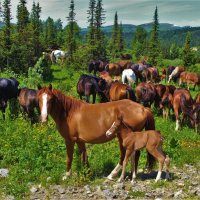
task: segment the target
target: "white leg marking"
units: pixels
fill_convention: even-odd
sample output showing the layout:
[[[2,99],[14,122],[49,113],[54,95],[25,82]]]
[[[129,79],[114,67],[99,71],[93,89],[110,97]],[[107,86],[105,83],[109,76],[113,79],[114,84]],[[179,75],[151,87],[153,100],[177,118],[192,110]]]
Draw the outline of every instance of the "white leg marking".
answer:
[[[179,129],[179,120],[176,120],[176,126],[175,130],[178,131]]]
[[[65,176],[63,176],[62,180],[66,180],[70,175],[71,177],[72,171],[71,173],[71,168],[68,172],[67,171]]]
[[[42,96],[42,103],[41,118],[42,123],[43,122],[47,121],[47,95],[45,92]]]
[[[123,166],[118,163],[117,165],[109,175],[108,177],[107,175],[107,179],[112,180],[113,180],[113,177],[117,176],[117,175],[122,168],[122,167]]]
[[[161,177],[162,171],[158,171],[158,172],[155,182],[157,182]]]

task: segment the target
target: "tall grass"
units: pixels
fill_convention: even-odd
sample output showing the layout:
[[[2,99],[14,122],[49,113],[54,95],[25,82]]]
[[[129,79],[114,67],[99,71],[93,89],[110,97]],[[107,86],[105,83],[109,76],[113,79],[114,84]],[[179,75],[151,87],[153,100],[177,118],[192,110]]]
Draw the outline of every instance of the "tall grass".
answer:
[[[88,183],[94,184],[97,182],[102,181],[104,176],[107,176],[118,162],[119,160],[119,149],[117,139],[114,140],[108,143],[96,145],[87,144],[88,156],[89,156],[90,168],[84,168],[80,162],[80,156],[76,147],[74,155],[73,170],[73,176],[68,180],[63,182],[62,179],[66,169],[66,151],[64,141],[56,129],[55,124],[50,117],[47,125],[36,124],[32,127],[30,122],[24,119],[21,114],[15,119],[11,119],[9,116],[9,110],[7,109],[5,122],[2,120],[0,114],[0,168],[5,168],[9,169],[9,176],[5,178],[0,178],[0,197],[2,193],[14,195],[18,200],[29,194],[29,186],[32,184],[41,184],[47,187],[51,184],[77,185]],[[175,126],[175,122],[171,119],[168,121],[163,120],[159,115],[155,114],[156,124],[156,129],[161,131],[165,138],[164,143],[164,151],[172,158],[172,165],[181,166],[186,163],[197,165],[200,159],[200,137],[190,128],[184,126],[182,130],[178,132],[174,132]],[[54,79],[51,82],[54,87],[63,91],[66,95],[70,95],[78,98],[76,91],[76,84],[80,74],[85,72],[84,70],[80,71],[75,71],[71,66],[63,68],[55,65],[52,67]],[[143,168],[146,161],[146,152],[144,151],[141,156],[139,168]],[[21,85],[28,83],[28,80],[22,76],[18,76]],[[10,77],[9,73],[0,75],[6,77]],[[46,86],[50,82],[45,82]]]

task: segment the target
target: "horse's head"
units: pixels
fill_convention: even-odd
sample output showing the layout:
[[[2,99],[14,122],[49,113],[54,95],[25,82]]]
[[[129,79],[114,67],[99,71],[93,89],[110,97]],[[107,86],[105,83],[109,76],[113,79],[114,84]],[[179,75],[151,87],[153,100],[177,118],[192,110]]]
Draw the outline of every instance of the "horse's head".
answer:
[[[44,87],[42,88],[39,84],[38,87],[37,98],[39,105],[39,107],[41,115],[41,121],[42,123],[47,121],[48,117],[48,115],[51,111],[55,98],[55,97],[52,91],[52,87],[51,83],[48,87]]]

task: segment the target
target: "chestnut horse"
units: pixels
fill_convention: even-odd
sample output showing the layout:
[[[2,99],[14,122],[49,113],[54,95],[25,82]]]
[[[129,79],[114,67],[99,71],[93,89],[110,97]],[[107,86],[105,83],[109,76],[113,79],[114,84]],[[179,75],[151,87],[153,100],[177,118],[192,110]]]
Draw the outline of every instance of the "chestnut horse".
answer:
[[[106,103],[96,104],[89,104],[83,101],[78,100],[71,97],[66,96],[59,91],[52,88],[51,83],[48,87],[44,87],[38,86],[39,92],[38,90],[37,96],[41,113],[41,122],[47,122],[48,115],[51,115],[55,122],[58,130],[65,141],[66,146],[67,160],[67,169],[66,176],[71,176],[71,167],[73,158],[74,146],[76,142],[80,151],[82,155],[82,159],[84,163],[87,163],[87,156],[85,143],[100,144],[111,140],[112,138],[107,138],[105,132],[110,128],[112,124],[117,118],[121,118],[126,125],[133,131],[140,131],[144,128],[148,130],[155,130],[155,123],[153,115],[150,110],[135,102],[128,100],[124,100]],[[115,171],[119,172],[120,169],[122,169],[122,165],[124,158],[125,154],[125,150],[122,144],[122,140],[119,140],[119,143],[121,155],[119,164],[116,166]],[[151,168],[154,160],[149,154],[148,164]]]
[[[181,73],[180,76],[179,82],[179,86],[184,83],[187,83],[188,90],[189,88],[189,84],[192,84],[193,85],[193,89],[194,91],[197,84],[200,89],[200,74],[189,72],[185,71]]]
[[[188,116],[191,122],[191,124],[196,130],[197,132],[197,128],[199,124],[198,118],[199,114],[198,115],[200,105],[199,104],[195,104],[193,100],[189,91],[185,89],[177,89],[174,91],[173,100],[173,107],[176,119],[176,126],[175,131],[179,130],[180,126],[181,122],[182,123],[186,116]],[[181,121],[180,114],[183,113],[183,117]]]
[[[119,64],[115,63],[110,63],[105,66],[105,70],[110,74],[108,75],[112,75],[110,76],[114,75],[118,76],[121,75],[122,71],[122,68]]]
[[[135,90],[137,101],[138,102],[145,104],[143,105],[146,106],[151,107],[151,104],[155,101],[157,96],[157,92],[155,86],[151,83],[147,83],[141,82],[143,83],[138,84]]]
[[[200,104],[200,93],[198,93],[195,97],[194,101],[196,101],[194,102]]]
[[[25,88],[21,88],[20,91],[18,99],[19,99],[19,103],[25,113],[27,113],[29,118],[30,118],[32,125],[34,122],[34,109],[35,107],[38,111],[39,109],[37,99],[37,91],[33,89]]]
[[[93,70],[94,75],[96,76],[97,71],[101,72],[105,70],[105,67],[108,63],[104,61],[98,60],[99,61],[94,61],[89,64],[88,68],[88,72],[91,73]]]
[[[136,101],[135,93],[134,93],[133,89],[129,86],[125,84],[119,83],[121,82],[115,81],[117,82],[112,82],[112,84],[110,86],[109,90],[108,94],[109,92],[109,97],[106,97],[111,101],[115,101],[125,99],[129,99],[133,101]]]
[[[113,136],[115,134],[122,140],[122,144],[126,151],[121,175],[119,179],[118,178],[118,182],[120,182],[124,181],[125,171],[126,166],[129,158],[131,157],[132,165],[132,178],[131,182],[133,183],[137,173],[137,165],[135,157],[136,151],[142,149],[142,148],[146,148],[149,153],[156,158],[159,162],[159,168],[157,176],[155,181],[157,182],[161,177],[163,166],[165,162],[167,167],[166,172],[166,179],[169,179],[169,170],[170,160],[168,156],[165,156],[164,152],[162,150],[162,146],[163,138],[160,133],[159,131],[151,130],[139,132],[133,132],[125,125],[121,119],[117,119],[106,133],[106,135],[108,138]],[[116,174],[114,170],[111,174],[115,176]]]
[[[185,67],[183,66],[179,66],[175,67],[175,68],[169,76],[168,82],[169,84],[172,79],[173,77],[174,79],[174,81],[177,81],[175,80],[179,78],[181,73],[185,71]]]

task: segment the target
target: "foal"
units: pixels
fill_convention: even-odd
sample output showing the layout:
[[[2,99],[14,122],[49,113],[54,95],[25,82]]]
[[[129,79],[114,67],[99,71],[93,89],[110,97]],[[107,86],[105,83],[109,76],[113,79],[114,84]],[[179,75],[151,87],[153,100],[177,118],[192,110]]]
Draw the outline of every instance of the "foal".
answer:
[[[122,144],[125,150],[126,150],[125,157],[123,163],[122,172],[120,177],[117,182],[122,182],[124,179],[125,173],[125,169],[129,158],[131,157],[132,171],[132,180],[131,182],[133,183],[136,176],[137,168],[137,164],[138,160],[136,160],[135,155],[136,155],[136,151],[141,149],[145,147],[147,151],[158,160],[159,164],[159,168],[157,176],[155,180],[156,182],[161,178],[162,170],[165,162],[166,164],[166,179],[169,179],[169,171],[170,161],[169,157],[165,155],[162,149],[162,144],[163,138],[160,133],[160,132],[155,130],[151,130],[139,132],[132,132],[124,123],[121,119],[117,119],[113,124],[110,129],[106,132],[106,137],[110,137],[117,133],[118,137],[122,140]],[[115,168],[111,173],[112,177],[117,176]]]

